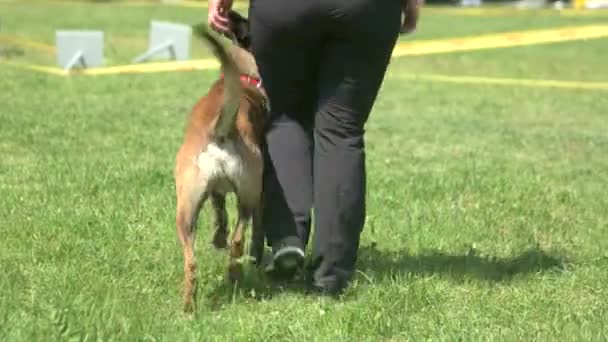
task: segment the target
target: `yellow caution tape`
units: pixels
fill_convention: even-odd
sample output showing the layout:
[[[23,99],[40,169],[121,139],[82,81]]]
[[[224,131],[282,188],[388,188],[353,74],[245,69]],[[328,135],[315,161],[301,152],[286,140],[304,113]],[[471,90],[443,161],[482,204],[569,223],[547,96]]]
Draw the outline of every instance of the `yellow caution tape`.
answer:
[[[198,59],[200,60],[177,61],[126,65],[118,66],[81,69],[73,69],[68,71],[55,67],[49,67],[31,64],[0,60],[2,62],[19,68],[32,70],[60,76],[67,76],[75,74],[84,75],[101,75],[120,74],[149,73],[175,71],[187,71],[200,70],[219,69],[219,64],[216,60],[210,59]]]
[[[608,37],[608,25],[591,25],[593,26],[571,27],[556,29],[514,32],[473,37],[423,41],[398,44],[393,51],[393,57],[430,54],[496,48],[557,42],[584,39]],[[216,59],[199,59],[197,60],[179,61],[148,63],[75,70],[69,73],[59,68],[19,63],[11,63],[16,66],[57,75],[79,74],[84,75],[97,75],[183,71],[214,69],[220,68]]]
[[[608,90],[608,82],[590,82],[572,81],[523,79],[505,78],[482,77],[472,76],[445,75],[429,74],[394,74],[390,73],[387,79],[399,79],[422,80],[451,83],[468,84],[499,85],[538,87],[560,88],[573,89]]]
[[[17,68],[31,70],[49,74],[61,76],[67,76],[66,72],[59,68],[23,63],[5,60],[0,58],[0,62]]]
[[[608,82],[593,82],[529,79],[502,78],[470,76],[428,74],[396,74],[391,72],[387,75],[387,79],[398,79],[421,80],[450,83],[469,84],[498,85],[554,88],[571,89],[608,90]],[[220,66],[215,61],[205,60],[197,60],[199,61],[153,63],[142,65],[110,67],[111,68],[101,68],[85,69],[81,71],[72,71],[72,73],[76,73],[88,75],[100,75],[134,73],[145,73],[165,71],[176,71],[207,70],[216,69]],[[2,62],[20,68],[38,71],[59,76],[67,76],[71,74],[59,68],[48,67],[0,60]]]
[[[575,40],[598,38],[608,37],[608,25],[591,25],[587,26],[567,27],[564,28],[542,30],[511,32],[507,33],[493,34],[464,38],[454,38],[437,40],[421,41],[397,44],[393,52],[393,56],[419,55],[463,51],[530,45],[559,42]]]
[[[568,16],[604,16],[608,15],[608,11],[604,10],[583,10],[578,8],[564,9],[560,10],[547,8],[533,9],[503,8],[490,7],[482,8],[461,8],[457,7],[453,8],[429,6],[422,6],[422,15],[426,14],[437,15],[435,14],[455,16],[486,16],[484,17],[494,16],[541,15]]]
[[[172,71],[186,71],[201,70],[218,69],[220,65],[215,59],[201,59],[197,60],[179,61],[150,63],[105,67],[95,68],[76,70],[71,73],[87,75],[97,75],[120,74],[143,73],[165,72]]]

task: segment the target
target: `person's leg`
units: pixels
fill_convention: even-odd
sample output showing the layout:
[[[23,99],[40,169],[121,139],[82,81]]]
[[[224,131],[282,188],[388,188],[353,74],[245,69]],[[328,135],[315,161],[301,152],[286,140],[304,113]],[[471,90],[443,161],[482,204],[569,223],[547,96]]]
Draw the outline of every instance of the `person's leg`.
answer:
[[[319,105],[315,120],[314,185],[315,231],[312,266],[314,284],[319,288],[331,292],[339,292],[346,286],[353,274],[359,246],[360,235],[364,226],[366,181],[364,141],[364,127],[383,79],[400,27],[400,0],[332,0],[328,12],[332,14],[324,26],[330,31],[330,38],[326,43],[320,65],[319,94]]]
[[[250,4],[249,15],[252,39],[252,47],[260,72],[263,84],[270,98],[271,118],[267,134],[267,148],[265,152],[264,199],[263,225],[274,254],[285,252],[303,256],[303,250],[308,241],[311,222],[312,196],[313,183],[312,176],[312,159],[313,141],[312,134],[317,68],[314,57],[317,50],[314,20],[312,16],[306,17],[310,10],[307,2],[291,1],[256,0]]]

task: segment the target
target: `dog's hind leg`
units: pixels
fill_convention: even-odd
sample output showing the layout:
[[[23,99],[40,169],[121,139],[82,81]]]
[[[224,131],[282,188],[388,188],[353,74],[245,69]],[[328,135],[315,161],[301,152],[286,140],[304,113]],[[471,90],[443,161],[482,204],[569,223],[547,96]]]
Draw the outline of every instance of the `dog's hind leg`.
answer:
[[[177,234],[182,245],[184,261],[184,274],[183,307],[184,311],[190,313],[194,311],[195,307],[195,298],[197,282],[197,267],[194,252],[194,247],[196,235],[197,217],[202,205],[207,197],[206,190],[206,182],[197,170],[192,168],[176,176],[177,203],[176,218],[176,228]]]
[[[250,246],[250,255],[254,260],[254,262],[258,267],[262,265],[263,251],[264,253],[265,235],[262,225],[262,209],[261,204],[254,209],[252,216],[252,240]]]
[[[233,281],[237,281],[241,279],[242,275],[242,261],[238,260],[243,256],[244,246],[244,238],[246,230],[253,213],[252,209],[239,203],[238,210],[238,218],[236,227],[231,239],[230,250],[229,278]]]
[[[227,213],[225,206],[225,195],[216,193],[211,193],[211,199],[212,205],[214,209],[215,219],[215,231],[212,242],[214,247],[218,249],[226,248],[227,244],[228,232],[227,226],[228,222],[228,218]]]

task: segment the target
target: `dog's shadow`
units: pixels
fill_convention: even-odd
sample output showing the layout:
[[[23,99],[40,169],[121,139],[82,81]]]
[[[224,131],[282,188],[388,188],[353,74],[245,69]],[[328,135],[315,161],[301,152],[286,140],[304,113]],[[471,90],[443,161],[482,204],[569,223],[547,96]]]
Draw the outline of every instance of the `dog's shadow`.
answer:
[[[495,282],[506,282],[516,277],[545,272],[562,272],[566,266],[565,258],[557,254],[546,252],[538,246],[530,248],[517,256],[511,257],[480,256],[472,247],[466,253],[458,254],[447,254],[437,250],[433,250],[418,254],[411,254],[406,251],[379,249],[376,244],[361,246],[357,268],[357,278],[359,283],[375,283],[402,276],[418,276],[441,275],[457,281],[469,278]],[[299,293],[307,292],[302,282],[293,282],[289,284],[272,282],[253,266],[247,265],[245,274],[241,282],[236,284],[225,282],[219,284],[205,296],[210,308],[217,308],[238,298],[253,300],[267,300],[279,293],[287,291]]]

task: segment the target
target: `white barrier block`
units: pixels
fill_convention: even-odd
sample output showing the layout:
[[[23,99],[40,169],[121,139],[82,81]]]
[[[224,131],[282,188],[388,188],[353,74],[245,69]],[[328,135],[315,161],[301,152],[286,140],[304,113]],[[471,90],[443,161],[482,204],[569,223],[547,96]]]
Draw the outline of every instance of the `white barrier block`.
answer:
[[[142,62],[153,58],[153,57],[165,59],[186,60],[190,58],[190,41],[192,32],[192,28],[187,25],[158,21],[151,21],[149,39],[149,46],[147,51],[133,60],[134,63]]]
[[[104,35],[103,31],[80,30],[57,30],[56,36],[57,62],[59,66],[67,70],[74,68],[78,64],[84,68],[103,66],[104,56],[104,51],[103,47],[104,43]]]

